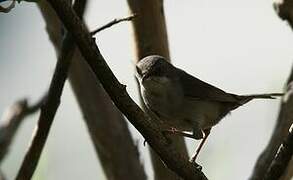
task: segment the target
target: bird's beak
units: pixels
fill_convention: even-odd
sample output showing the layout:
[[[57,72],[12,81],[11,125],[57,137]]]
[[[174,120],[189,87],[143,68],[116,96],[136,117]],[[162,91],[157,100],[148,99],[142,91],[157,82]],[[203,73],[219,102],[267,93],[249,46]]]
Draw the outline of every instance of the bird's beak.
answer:
[[[149,76],[150,75],[146,74],[142,76],[142,81],[143,81],[149,77]]]

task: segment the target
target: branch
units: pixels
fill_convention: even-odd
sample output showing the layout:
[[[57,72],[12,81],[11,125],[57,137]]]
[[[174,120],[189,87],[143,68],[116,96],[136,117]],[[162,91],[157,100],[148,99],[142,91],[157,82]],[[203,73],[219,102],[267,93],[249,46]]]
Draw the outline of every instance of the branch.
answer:
[[[264,180],[275,180],[280,178],[284,173],[292,157],[293,151],[293,124],[292,124],[288,135],[280,147],[274,159],[271,164],[265,177]]]
[[[123,116],[113,103],[93,74],[85,61],[78,48],[76,48],[73,57],[72,63],[69,72],[69,80],[83,114],[84,119],[87,126],[99,160],[107,178],[113,180],[134,179],[145,180],[146,176],[144,168],[140,162],[139,153],[137,148],[133,141],[127,124]],[[50,6],[47,1],[40,1],[39,6],[47,25],[46,27],[50,38],[58,54],[60,53],[61,23],[54,11]]]
[[[278,118],[273,133],[269,142],[266,148],[261,154],[258,159],[255,165],[254,170],[251,177],[251,180],[262,180],[266,173],[271,163],[274,158],[276,153],[284,138],[286,137],[288,129],[293,122],[293,113],[291,110],[293,107],[293,97],[291,100],[283,102],[281,106]],[[293,27],[293,2],[290,0],[284,0],[283,2],[274,4],[274,7],[281,19],[288,21],[292,29]],[[288,79],[287,85],[288,87],[286,95],[282,99],[288,99],[289,95],[291,96],[293,87],[292,85],[293,81],[293,69],[292,67],[291,74]]]
[[[28,105],[27,101],[26,99],[18,101],[9,108],[2,121],[0,121],[5,123],[0,126],[0,163],[6,155],[12,142],[15,135],[23,119],[39,110],[39,109],[44,101],[44,98],[41,98],[38,102],[32,105]]]
[[[168,39],[165,18],[164,9],[162,0],[151,0],[143,1],[131,0],[127,0],[131,13],[139,14],[139,18],[132,21],[134,32],[135,41],[136,49],[136,60],[137,62],[145,56],[153,54],[157,54],[162,56],[169,60],[170,58]],[[154,179],[157,180],[165,179],[172,180],[177,180],[180,178],[178,176],[167,168],[161,160],[159,156],[150,148],[151,157],[154,173]],[[172,142],[179,152],[184,156],[188,156],[187,148],[185,144],[184,138],[179,136],[173,136],[169,138],[171,138]],[[144,106],[142,99],[140,103]]]
[[[118,19],[115,19],[104,25],[98,28],[90,33],[92,36],[101,31],[112,26],[121,22],[128,21],[130,21],[137,17],[137,16],[138,15],[134,14],[127,17]]]
[[[57,110],[60,103],[60,99],[63,89],[65,81],[66,80],[69,68],[72,57],[72,53],[71,49],[75,47],[74,42],[70,33],[66,33],[62,46],[62,52],[58,58],[56,66],[53,77],[50,84],[47,101],[46,100],[44,104],[41,108],[41,111],[37,127],[31,145],[28,150],[16,178],[18,180],[22,180],[31,179],[32,176],[36,168],[42,151],[46,141],[55,115]],[[80,0],[76,1],[75,0],[74,9],[82,16],[85,5],[85,0]]]
[[[126,86],[119,83],[117,79],[106,63],[98,48],[85,25],[78,17],[67,2],[63,0],[48,0],[67,29],[72,35],[82,54],[96,76],[100,81],[104,88],[118,108],[139,131],[144,136],[146,140],[162,159],[170,169],[177,173],[185,179],[207,179],[201,171],[195,167],[197,166],[189,162],[188,157],[183,156],[175,150],[175,149],[167,140],[157,125],[152,122],[149,118],[128,95],[126,91]]]
[[[293,122],[293,114],[292,110],[293,104],[293,98],[289,98],[289,96],[292,96],[293,88],[292,83],[293,85],[293,68],[290,76],[288,84],[288,89],[286,94],[284,95],[281,106],[280,111],[275,128],[271,137],[270,141],[265,149],[261,154],[258,159],[251,177],[251,180],[262,180],[266,173],[279,148],[283,140],[287,135],[288,129]]]

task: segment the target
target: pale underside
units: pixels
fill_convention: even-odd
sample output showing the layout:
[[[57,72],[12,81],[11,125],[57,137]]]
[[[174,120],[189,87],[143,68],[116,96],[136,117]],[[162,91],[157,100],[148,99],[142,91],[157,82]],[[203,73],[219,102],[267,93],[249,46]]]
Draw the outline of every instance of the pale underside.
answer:
[[[221,106],[222,102],[202,100],[198,99],[185,97],[182,89],[176,86],[165,77],[153,77],[146,80],[142,83],[141,92],[145,103],[148,108],[162,121],[164,126],[169,127],[173,127],[179,130],[186,131],[195,131],[202,130],[210,128],[218,123],[222,117],[227,114],[223,114],[223,110]]]

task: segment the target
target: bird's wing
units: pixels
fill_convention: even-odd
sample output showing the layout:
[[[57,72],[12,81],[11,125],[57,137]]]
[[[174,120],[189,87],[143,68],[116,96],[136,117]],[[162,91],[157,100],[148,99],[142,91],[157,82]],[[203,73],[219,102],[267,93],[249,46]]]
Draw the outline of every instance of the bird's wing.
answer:
[[[189,98],[201,100],[211,101],[226,102],[238,102],[237,95],[231,94],[224,91],[205,82],[198,79],[187,73],[186,72],[179,69],[181,74],[180,75],[180,81],[182,84],[184,95]]]

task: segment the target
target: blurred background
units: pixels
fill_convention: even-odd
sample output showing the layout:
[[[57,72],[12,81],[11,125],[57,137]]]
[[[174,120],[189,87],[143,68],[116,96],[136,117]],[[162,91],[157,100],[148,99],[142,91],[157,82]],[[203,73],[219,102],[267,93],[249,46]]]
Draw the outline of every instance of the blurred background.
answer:
[[[282,92],[292,65],[293,36],[290,27],[279,19],[272,7],[272,2],[264,0],[225,0],[185,1],[165,0],[165,11],[171,56],[171,61],[177,66],[185,70],[191,74],[228,92],[240,94],[265,93]],[[47,91],[56,61],[55,51],[48,38],[43,19],[35,3],[21,2],[9,14],[0,14],[0,115],[4,114],[6,109],[16,101],[26,97],[32,102],[36,101]],[[268,142],[279,110],[280,100],[255,100],[234,111],[213,129],[209,139],[199,157],[198,162],[203,166],[203,170],[210,179],[247,179],[252,172],[256,159]],[[62,99],[40,162],[33,179],[55,180],[70,179],[106,179],[97,159],[81,114],[74,96],[68,83],[66,84]],[[133,35],[131,23],[127,22],[115,26],[100,33],[96,36],[98,45],[109,65],[117,77],[122,83],[127,85],[127,90],[138,103],[138,93],[134,77],[134,48]],[[38,115],[36,114],[27,118],[21,126],[17,134],[9,154],[2,163],[1,168],[9,180],[14,178],[22,161],[33,131]],[[94,29],[114,19],[127,16],[129,12],[126,1],[106,0],[102,1],[90,1],[85,16],[85,20],[90,29]],[[143,146],[144,138],[129,124],[134,138],[138,143],[142,162],[146,168],[149,179],[153,179],[147,147]],[[193,153],[198,142],[191,140],[187,140],[189,151]]]

